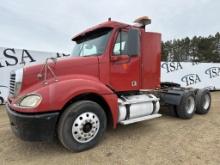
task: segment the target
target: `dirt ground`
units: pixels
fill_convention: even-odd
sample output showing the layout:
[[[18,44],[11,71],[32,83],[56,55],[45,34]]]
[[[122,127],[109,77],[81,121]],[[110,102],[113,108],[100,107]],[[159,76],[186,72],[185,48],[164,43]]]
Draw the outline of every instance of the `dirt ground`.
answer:
[[[10,129],[9,122],[3,107],[0,107],[0,165],[12,164],[21,165],[27,164],[34,165],[48,165],[83,164],[87,164],[91,165],[96,164],[143,164],[176,164],[174,165],[183,164],[201,164],[220,164],[220,92],[214,92],[212,95],[212,104],[211,111],[206,115],[196,115],[190,120],[183,120],[167,115],[157,119],[126,126],[119,126],[119,128],[115,130],[111,129],[107,131],[103,139],[97,147],[80,153],[71,153],[65,149],[57,142],[45,143],[47,142],[36,142],[34,143],[21,141],[13,135]]]

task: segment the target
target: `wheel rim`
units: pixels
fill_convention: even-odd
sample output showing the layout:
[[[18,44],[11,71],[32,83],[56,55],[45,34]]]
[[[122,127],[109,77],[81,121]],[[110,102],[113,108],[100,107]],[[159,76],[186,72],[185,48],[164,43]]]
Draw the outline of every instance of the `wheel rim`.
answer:
[[[187,98],[185,107],[188,114],[189,114],[193,113],[195,106],[195,101],[193,97],[191,96]]]
[[[209,108],[210,104],[210,98],[208,94],[207,93],[204,97],[203,109],[204,108],[206,110]]]
[[[95,113],[89,112],[85,112],[78,116],[74,122],[72,128],[72,134],[75,140],[81,143],[86,143],[90,141],[95,137],[99,130],[100,124],[100,123],[99,119]]]

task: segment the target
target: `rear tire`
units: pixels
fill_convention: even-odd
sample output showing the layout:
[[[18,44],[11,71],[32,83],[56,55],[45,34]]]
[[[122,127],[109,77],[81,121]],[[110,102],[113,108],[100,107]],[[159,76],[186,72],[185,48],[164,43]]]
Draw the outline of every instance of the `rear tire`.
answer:
[[[201,114],[207,114],[209,112],[211,105],[211,97],[210,93],[208,89],[201,89],[203,90],[198,90],[197,94],[196,95],[196,113]]]
[[[191,119],[193,116],[195,112],[196,107],[195,102],[195,97],[193,92],[187,91],[182,97],[180,104],[176,107],[178,116],[183,119]]]
[[[101,106],[94,102],[90,101],[80,101],[70,105],[70,106],[66,108],[60,118],[58,125],[58,137],[63,146],[71,151],[75,151],[77,152],[85,150],[94,147],[99,141],[103,135],[106,129],[107,122],[106,115],[104,111]]]

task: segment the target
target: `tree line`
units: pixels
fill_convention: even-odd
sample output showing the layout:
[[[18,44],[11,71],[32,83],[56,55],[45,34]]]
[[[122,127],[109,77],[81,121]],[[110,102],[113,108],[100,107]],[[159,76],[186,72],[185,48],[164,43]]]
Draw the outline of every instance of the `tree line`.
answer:
[[[175,62],[220,62],[220,33],[218,32],[213,36],[214,35],[210,35],[207,37],[195,36],[191,39],[188,37],[180,39],[176,39],[168,41],[162,42],[162,61]]]

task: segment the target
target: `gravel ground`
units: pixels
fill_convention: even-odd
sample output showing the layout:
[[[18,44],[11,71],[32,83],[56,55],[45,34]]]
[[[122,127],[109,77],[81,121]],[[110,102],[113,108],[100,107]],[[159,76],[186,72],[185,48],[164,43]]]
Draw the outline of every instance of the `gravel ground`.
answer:
[[[49,143],[43,142],[24,142],[14,136],[10,129],[9,122],[3,107],[0,107],[0,165],[12,164],[21,165],[27,164],[34,165],[53,165],[57,164],[61,165],[70,164],[87,164],[91,165],[96,164],[143,164],[176,164],[174,165],[183,164],[200,164],[213,164],[220,165],[220,92],[214,92],[212,95],[212,104],[211,111],[206,115],[196,115],[190,120],[183,120],[167,115],[157,119],[126,126],[120,126],[115,130],[112,129],[108,130],[103,139],[97,147],[80,153],[71,153],[62,147],[57,141]]]

